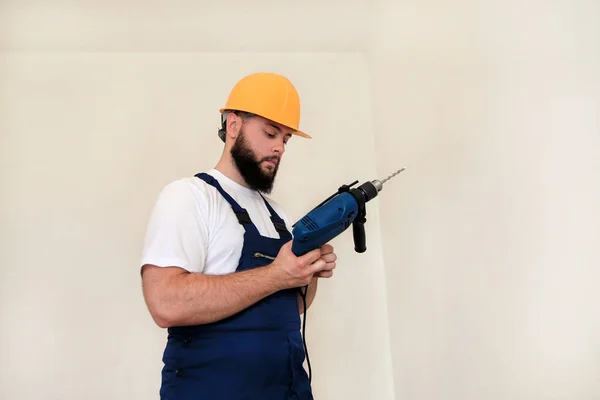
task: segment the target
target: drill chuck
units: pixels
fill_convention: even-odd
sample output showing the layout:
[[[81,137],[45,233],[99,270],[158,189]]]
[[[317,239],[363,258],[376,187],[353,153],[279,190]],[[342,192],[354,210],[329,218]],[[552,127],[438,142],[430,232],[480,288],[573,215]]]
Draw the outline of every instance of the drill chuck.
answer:
[[[405,170],[405,166],[387,177],[385,179],[381,180],[376,179],[369,182],[366,182],[359,186],[356,190],[360,190],[361,195],[357,196],[356,192],[354,195],[362,206],[365,203],[371,200],[377,196],[379,192],[383,189],[383,183],[392,178],[396,175]]]
[[[372,183],[372,184],[377,190],[379,193],[383,188],[383,183],[381,181],[377,180],[374,180],[370,182]]]
[[[367,181],[355,189],[352,189],[351,191],[357,199],[361,207],[367,202],[371,200],[377,196],[382,187],[379,181],[375,181],[371,182]]]

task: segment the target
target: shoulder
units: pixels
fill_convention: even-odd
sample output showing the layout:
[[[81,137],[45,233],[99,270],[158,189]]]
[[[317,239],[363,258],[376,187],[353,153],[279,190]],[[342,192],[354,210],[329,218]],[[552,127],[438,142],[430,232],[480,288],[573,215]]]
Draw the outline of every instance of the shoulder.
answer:
[[[155,220],[161,220],[178,221],[178,223],[186,224],[202,220],[209,221],[218,205],[218,200],[213,187],[196,177],[192,176],[179,178],[166,183],[159,191],[154,203],[151,213],[151,217]]]
[[[186,177],[171,181],[162,187],[158,195],[148,221],[143,246],[142,265],[149,264],[160,266],[178,266],[189,271],[200,272],[204,270],[207,251],[209,245],[211,234],[212,219],[210,211],[212,207],[210,199],[210,191],[196,177]]]
[[[158,195],[159,202],[168,203],[175,205],[182,205],[188,203],[192,204],[197,202],[204,203],[209,200],[214,196],[212,187],[202,180],[193,176],[191,177],[183,177],[169,182],[163,186]]]

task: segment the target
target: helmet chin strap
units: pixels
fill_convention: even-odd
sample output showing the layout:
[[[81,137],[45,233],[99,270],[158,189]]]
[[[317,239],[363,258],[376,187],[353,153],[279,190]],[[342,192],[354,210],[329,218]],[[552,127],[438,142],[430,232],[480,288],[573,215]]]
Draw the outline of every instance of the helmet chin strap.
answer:
[[[228,116],[231,112],[230,110],[227,110],[223,112],[221,116],[221,125],[224,129],[225,126],[225,123]]]
[[[231,111],[227,110],[221,114],[221,127],[218,131],[218,136],[224,144],[226,141],[226,121],[227,117]]]

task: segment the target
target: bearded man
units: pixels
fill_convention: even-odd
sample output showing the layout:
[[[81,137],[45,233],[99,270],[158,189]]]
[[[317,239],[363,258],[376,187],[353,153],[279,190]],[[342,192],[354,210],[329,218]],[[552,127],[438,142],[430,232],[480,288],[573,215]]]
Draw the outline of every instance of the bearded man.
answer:
[[[224,143],[224,150],[216,166],[208,171],[173,181],[162,189],[151,213],[144,240],[141,273],[144,300],[155,323],[169,332],[164,350],[160,392],[161,399],[262,400],[313,400],[311,385],[303,365],[305,357],[299,319],[315,298],[318,278],[331,278],[337,257],[329,243],[298,258],[291,250],[292,238],[289,221],[282,207],[269,197],[286,147],[293,136],[311,138],[299,129],[300,103],[297,91],[288,78],[276,73],[255,73],[242,78],[231,90],[226,105],[220,111],[222,125],[217,134]]]

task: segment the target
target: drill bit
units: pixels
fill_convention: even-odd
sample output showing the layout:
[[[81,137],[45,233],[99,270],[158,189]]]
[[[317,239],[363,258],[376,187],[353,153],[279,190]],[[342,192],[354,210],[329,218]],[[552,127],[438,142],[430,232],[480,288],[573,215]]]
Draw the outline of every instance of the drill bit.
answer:
[[[378,192],[382,190],[383,188],[383,183],[384,183],[406,169],[407,168],[403,167],[390,175],[384,179],[380,181],[381,180],[375,180],[371,181],[371,182]]]
[[[403,167],[390,175],[381,181],[381,184],[385,183],[387,181],[395,176],[406,169],[407,168]]]

